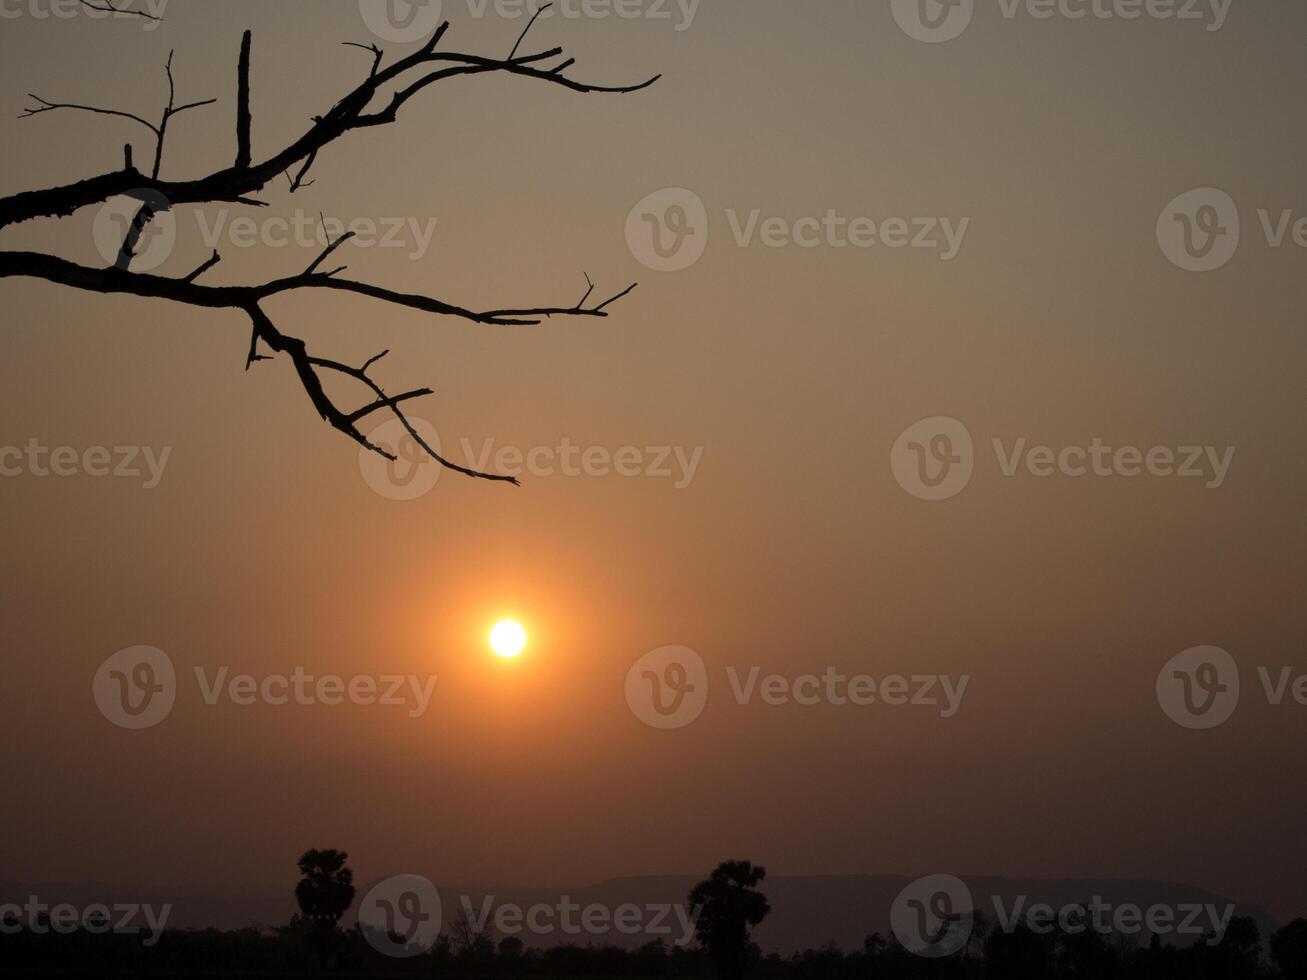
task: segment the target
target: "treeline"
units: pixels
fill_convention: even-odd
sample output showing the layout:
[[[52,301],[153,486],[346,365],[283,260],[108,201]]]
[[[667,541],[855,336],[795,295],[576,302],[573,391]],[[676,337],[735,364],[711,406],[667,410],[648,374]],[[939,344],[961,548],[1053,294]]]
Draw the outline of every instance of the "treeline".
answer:
[[[1298,920],[1272,937],[1268,959],[1252,919],[1235,919],[1222,942],[1214,947],[1201,940],[1184,948],[1154,942],[1134,948],[1095,933],[1037,934],[1025,928],[975,937],[964,952],[937,959],[925,958],[877,935],[868,937],[861,949],[847,952],[832,945],[787,956],[763,953],[751,944],[745,974],[757,980],[885,980],[920,978],[935,980],[1086,980],[1253,980],[1302,977],[1302,944],[1307,922]],[[318,941],[310,925],[298,917],[289,926],[273,929],[167,931],[147,948],[140,936],[22,931],[0,936],[0,974],[169,976],[210,975],[255,977],[322,974]],[[528,949],[514,936],[495,941],[483,935],[463,945],[442,935],[432,948],[402,960],[378,953],[357,926],[336,932],[327,976],[399,976],[459,978],[650,978],[707,980],[715,975],[714,964],[703,949],[672,946],[659,940],[636,949],[589,945]]]
[[[286,927],[112,933],[105,917],[88,918],[82,930],[52,929],[50,912],[35,912],[25,921],[9,914],[0,924],[0,975],[179,977],[372,976],[462,978],[655,978],[667,980],[1119,980],[1307,980],[1307,920],[1297,919],[1264,941],[1255,919],[1233,916],[1219,937],[1209,931],[1185,947],[1163,944],[1155,935],[1142,947],[1127,937],[1083,927],[1087,916],[1037,931],[1025,925],[1003,930],[982,914],[969,917],[965,934],[939,935],[938,958],[905,948],[895,939],[873,934],[857,950],[846,951],[832,945],[787,956],[764,954],[750,936],[772,909],[761,889],[767,870],[748,861],[725,861],[689,892],[688,906],[696,910],[693,947],[670,945],[659,939],[634,949],[605,945],[563,945],[529,950],[518,936],[498,937],[466,915],[432,930],[429,947],[416,944],[419,924],[440,926],[440,915],[406,886],[384,900],[384,926],[340,926],[356,895],[345,851],[312,849],[301,856],[295,895],[300,911]]]

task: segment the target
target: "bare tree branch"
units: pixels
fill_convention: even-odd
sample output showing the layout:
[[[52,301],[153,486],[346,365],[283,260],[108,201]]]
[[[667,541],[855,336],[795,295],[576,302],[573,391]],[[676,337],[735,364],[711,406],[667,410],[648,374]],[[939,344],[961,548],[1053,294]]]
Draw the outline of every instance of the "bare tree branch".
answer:
[[[384,54],[381,48],[374,44],[363,44],[356,42],[342,42],[343,46],[355,47],[372,52],[374,58],[369,78],[375,76],[380,67]]]
[[[185,278],[185,282],[193,282],[211,268],[221,262],[221,255],[215,250],[210,258],[198,267],[190,274]]]
[[[551,3],[547,3],[538,8],[534,15],[531,17],[518,39],[509,55],[508,61],[512,61],[525,38],[538,18],[548,9],[554,5]]]
[[[321,151],[348,133],[394,122],[400,109],[419,92],[446,78],[497,71],[536,79],[579,92],[628,93],[649,87],[659,76],[632,86],[602,86],[577,81],[562,74],[575,63],[570,57],[547,69],[543,64],[560,56],[561,48],[519,56],[519,50],[543,8],[529,22],[505,60],[435,50],[450,27],[446,21],[420,49],[386,66],[380,47],[352,44],[374,54],[369,76],[314,121],[308,132],[274,155],[256,164],[251,147],[250,79],[251,33],[244,33],[238,65],[236,158],[233,166],[193,180],[172,181],[160,179],[163,148],[170,118],[191,109],[213,104],[214,99],[177,106],[171,53],[167,62],[168,102],[158,125],[132,113],[77,104],[49,102],[38,97],[23,117],[63,108],[124,117],[147,127],[157,136],[154,166],[148,177],[135,170],[131,144],[124,146],[123,169],[64,186],[25,192],[0,199],[0,227],[40,217],[58,217],[123,194],[141,202],[112,267],[90,268],[49,254],[0,250],[0,279],[23,276],[83,290],[169,300],[201,308],[239,310],[249,318],[251,331],[245,367],[270,358],[259,347],[288,356],[310,401],[321,418],[370,451],[393,460],[394,456],[367,438],[357,427],[363,419],[388,410],[422,449],[444,467],[474,478],[517,484],[517,479],[468,469],[442,457],[416,430],[401,406],[433,392],[425,387],[390,396],[368,372],[389,352],[384,350],[358,367],[310,354],[304,341],[281,332],[260,305],[269,298],[305,289],[335,289],[422,312],[458,317],[485,326],[533,326],[552,316],[608,317],[608,307],[634,290],[635,283],[601,303],[588,306],[596,287],[586,274],[586,292],[574,306],[542,306],[477,312],[427,295],[411,294],[339,277],[345,266],[323,270],[324,262],[355,236],[348,231],[331,241],[302,273],[254,285],[203,285],[197,280],[222,260],[217,252],[182,279],[136,272],[129,269],[143,231],[159,213],[181,205],[232,202],[260,206],[266,203],[250,197],[280,173],[287,177],[292,192],[307,184],[305,179]],[[340,408],[324,390],[324,372],[361,383],[371,398],[353,411]],[[382,109],[368,112],[372,101],[392,82],[400,86]],[[88,7],[125,13],[106,0],[103,7],[81,0]]]
[[[304,276],[311,276],[322,263],[327,258],[337,249],[347,241],[355,237],[354,231],[347,231],[334,241],[329,243],[326,248],[306,270]],[[325,235],[325,220],[320,213],[320,220]]]
[[[147,127],[156,137],[156,152],[151,178],[158,180],[161,167],[163,149],[168,125],[172,117],[189,110],[215,104],[217,100],[211,99],[193,102],[179,106],[175,106],[175,85],[172,70],[174,52],[170,52],[165,69],[169,94],[168,102],[163,111],[160,123],[154,124],[134,113],[75,103],[60,103],[52,102],[30,93],[29,97],[39,105],[24,109],[19,118],[25,118],[60,109],[68,109],[129,119]],[[134,172],[129,148],[126,157],[124,173]]]
[[[138,16],[153,21],[160,22],[161,18],[146,12],[113,6],[112,0],[105,0],[100,4],[94,3],[89,0],[78,0],[82,5],[90,9],[105,12],[111,12],[116,14]]]
[[[158,127],[137,115],[128,112],[73,103],[57,103],[46,100],[30,92],[28,96],[39,104],[35,107],[25,108],[18,118],[26,118],[47,112],[62,109],[69,109],[120,117],[129,119],[139,123],[158,135]]]
[[[537,79],[583,93],[631,93],[647,88],[662,76],[632,86],[601,86],[577,82],[561,73],[575,62],[571,58],[547,71],[533,66],[561,54],[561,48],[504,61],[463,54],[439,54],[434,49],[450,27],[446,21],[421,49],[370,75],[322,116],[315,117],[313,126],[301,137],[265,161],[244,168],[232,167],[192,181],[166,181],[146,178],[132,169],[112,172],[64,186],[21,193],[0,199],[0,227],[41,217],[67,216],[80,209],[119,196],[149,191],[164,196],[175,205],[235,201],[262,190],[268,182],[351,131],[394,122],[399,109],[416,94],[435,82],[460,75],[500,71]],[[444,61],[459,65],[423,76],[395,95],[387,107],[369,115],[364,113],[372,99],[384,86],[425,65]]]
[[[243,35],[238,66],[237,140],[238,150],[235,165],[236,169],[244,169],[249,167],[252,160],[251,137],[252,124],[250,102],[250,64],[252,37],[252,31],[246,30]]]

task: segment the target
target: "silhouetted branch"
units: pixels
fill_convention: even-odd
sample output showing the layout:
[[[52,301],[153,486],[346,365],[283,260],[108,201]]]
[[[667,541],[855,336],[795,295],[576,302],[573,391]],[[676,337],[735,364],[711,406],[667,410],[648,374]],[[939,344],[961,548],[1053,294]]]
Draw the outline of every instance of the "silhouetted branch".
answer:
[[[338,102],[324,115],[315,117],[312,127],[293,143],[261,163],[221,170],[196,180],[176,181],[146,179],[131,169],[109,173],[64,186],[20,193],[0,199],[0,227],[40,217],[68,216],[79,209],[121,195],[148,191],[163,196],[175,205],[241,200],[265,187],[268,182],[351,131],[394,122],[399,109],[417,93],[440,80],[455,76],[499,71],[537,79],[585,93],[631,93],[652,85],[661,75],[632,86],[602,86],[579,82],[561,73],[575,62],[571,58],[547,71],[534,65],[560,55],[561,48],[502,61],[470,55],[436,53],[435,48],[450,26],[445,21],[421,49],[373,73]],[[458,66],[427,74],[393,95],[390,104],[376,113],[365,114],[368,104],[382,87],[421,67],[438,62],[452,62]]]
[[[538,8],[535,13],[530,19],[518,39],[509,55],[509,61],[512,61],[521,45],[524,40],[538,18],[548,9],[554,5],[551,3],[547,3]]]
[[[235,166],[239,169],[248,168],[252,160],[251,137],[252,124],[250,102],[250,67],[252,32],[248,30],[243,34],[238,65],[237,140],[238,148]]]
[[[580,304],[568,307],[531,307],[480,312],[420,294],[408,294],[362,282],[339,278],[330,272],[309,271],[258,285],[210,286],[194,282],[195,273],[182,279],[137,272],[121,267],[97,268],[81,265],[61,257],[32,252],[0,251],[0,279],[18,277],[43,279],[53,283],[96,292],[165,299],[200,307],[244,309],[252,303],[301,289],[329,288],[349,292],[427,313],[453,316],[486,326],[527,326],[540,324],[544,318],[557,315],[607,318],[609,305],[629,294],[639,284],[634,284],[600,304],[588,308]],[[314,266],[329,253],[324,252]],[[210,259],[205,266],[217,264]]]
[[[290,177],[289,171],[285,172],[289,183],[289,192],[294,193],[302,187],[312,186],[316,181],[306,181],[305,179],[317,158],[317,151],[313,151],[305,160],[301,168],[294,178]]]
[[[105,0],[100,4],[94,3],[89,0],[78,0],[82,5],[90,9],[105,12],[111,12],[116,14],[138,16],[149,20],[159,22],[161,18],[146,12],[114,6],[111,0]]]
[[[342,42],[343,46],[354,47],[369,51],[374,55],[373,62],[369,78],[375,76],[380,67],[384,54],[381,48],[374,44],[363,44],[356,42]]]
[[[221,262],[221,256],[215,249],[212,256],[186,277],[184,281],[189,282],[193,282],[211,268]]]
[[[172,63],[174,52],[170,52],[165,70],[168,83],[169,98],[159,124],[154,124],[134,113],[82,104],[52,102],[29,92],[29,97],[39,104],[24,109],[19,118],[26,118],[61,109],[75,110],[129,119],[146,127],[156,135],[156,150],[152,176],[156,181],[159,176],[164,143],[169,122],[172,117],[188,110],[215,104],[216,99],[198,101],[179,106],[175,106],[175,85],[172,72]],[[133,173],[130,148],[125,155],[125,173]],[[6,202],[14,198],[6,198]]]
[[[323,419],[371,452],[394,458],[362,435],[357,423],[379,411],[390,411],[424,452],[443,466],[472,477],[516,484],[518,480],[464,468],[442,457],[423,440],[400,406],[432,392],[426,387],[391,396],[368,374],[386,350],[357,367],[309,354],[304,340],[281,333],[259,304],[268,298],[303,289],[336,289],[431,314],[454,316],[486,326],[534,325],[551,316],[608,317],[607,307],[632,292],[635,283],[598,305],[587,306],[596,288],[586,275],[587,289],[578,304],[568,307],[532,307],[476,312],[430,296],[410,294],[338,277],[344,266],[323,271],[324,262],[355,235],[348,231],[331,241],[303,273],[256,285],[208,286],[196,281],[222,260],[217,252],[183,279],[130,271],[141,234],[158,213],[181,205],[227,202],[267,206],[252,196],[280,173],[287,177],[292,192],[307,185],[305,179],[321,151],[349,132],[395,122],[399,110],[418,93],[443,79],[464,75],[499,72],[533,78],[580,92],[629,93],[649,87],[660,75],[632,86],[600,86],[574,80],[563,73],[575,63],[570,57],[547,69],[543,64],[561,55],[561,48],[519,56],[519,50],[543,8],[529,21],[506,60],[436,50],[450,26],[445,21],[420,49],[387,65],[380,47],[350,43],[374,54],[369,76],[313,122],[307,132],[273,156],[255,163],[251,143],[250,79],[251,33],[244,32],[238,65],[237,150],[234,166],[189,181],[160,180],[163,146],[171,117],[216,102],[212,100],[176,105],[171,53],[167,63],[168,103],[157,126],[136,114],[79,104],[50,102],[38,97],[23,117],[63,108],[124,117],[146,127],[157,136],[154,166],[148,177],[135,170],[131,144],[124,146],[123,169],[64,186],[25,192],[0,199],[0,227],[40,217],[64,216],[124,194],[141,202],[112,267],[94,269],[55,256],[21,251],[0,252],[0,278],[30,277],[73,288],[169,300],[197,307],[237,309],[249,316],[251,332],[245,367],[269,358],[258,347],[289,357],[308,398]],[[324,391],[322,371],[341,375],[365,385],[373,398],[355,411],[341,410]],[[391,82],[401,85],[382,109],[368,112],[372,100]],[[111,6],[94,8],[130,13]]]
[[[257,352],[261,340],[270,350],[290,356],[309,399],[324,420],[369,450],[393,458],[370,441],[357,428],[358,420],[388,408],[425,452],[444,467],[475,478],[518,484],[516,479],[469,469],[445,459],[423,440],[399,407],[399,403],[432,393],[425,388],[390,397],[366,372],[389,351],[383,351],[358,368],[309,355],[303,341],[280,332],[258,305],[264,299],[302,288],[331,288],[343,290],[426,312],[456,316],[484,325],[533,325],[552,315],[608,317],[605,307],[633,291],[635,284],[596,307],[584,307],[593,290],[593,285],[575,307],[542,307],[479,313],[429,297],[403,294],[362,283],[334,278],[333,274],[314,271],[324,259],[352,236],[350,232],[333,241],[304,274],[256,286],[203,286],[195,280],[221,260],[217,253],[184,279],[132,272],[123,266],[101,269],[86,267],[55,256],[25,252],[0,252],[0,278],[29,277],[102,293],[118,293],[171,300],[199,307],[240,309],[250,317],[253,326],[245,367],[269,358]],[[324,391],[318,369],[334,371],[366,384],[377,399],[353,413],[340,410]]]
[[[40,104],[35,107],[24,108],[19,118],[26,118],[47,112],[62,109],[69,109],[130,119],[146,127],[158,136],[158,127],[139,116],[128,112],[74,103],[57,103],[46,100],[30,92],[28,97]]]
[[[328,257],[345,242],[355,237],[354,231],[347,231],[333,242],[330,242],[326,248],[305,271],[304,276],[311,276],[322,263]],[[325,219],[320,214],[320,218],[325,233]]]
[[[324,420],[368,450],[393,461],[397,456],[372,442],[357,428],[357,421],[379,410],[388,409],[425,453],[443,467],[473,478],[520,485],[517,478],[483,472],[461,466],[445,458],[423,438],[399,406],[401,402],[433,393],[428,389],[419,389],[396,396],[390,396],[367,374],[367,368],[383,354],[371,359],[362,367],[354,367],[332,360],[309,355],[304,341],[281,334],[256,303],[245,309],[251,318],[256,336],[271,349],[289,356],[312,403]],[[347,413],[338,408],[325,392],[319,370],[332,371],[360,382],[372,391],[377,400],[353,412]]]
[[[115,264],[116,268],[123,270],[129,269],[131,261],[136,257],[136,247],[145,229],[157,214],[157,209],[150,203],[143,203],[134,216],[124,236]]]

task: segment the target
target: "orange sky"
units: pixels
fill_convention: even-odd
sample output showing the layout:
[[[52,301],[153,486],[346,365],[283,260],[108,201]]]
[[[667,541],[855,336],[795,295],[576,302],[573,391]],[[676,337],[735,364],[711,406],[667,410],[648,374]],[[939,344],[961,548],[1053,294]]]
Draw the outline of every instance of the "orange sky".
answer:
[[[240,315],[0,279],[6,329],[0,445],[173,447],[157,488],[126,478],[0,478],[6,558],[0,576],[5,641],[0,878],[204,884],[215,891],[280,889],[292,858],[309,845],[347,848],[361,876],[411,870],[445,881],[575,884],[619,874],[705,871],[725,856],[748,856],[778,873],[873,872],[1155,877],[1196,883],[1290,916],[1305,914],[1301,705],[1269,706],[1257,692],[1256,666],[1304,668],[1301,382],[1307,251],[1264,240],[1257,210],[1306,215],[1300,85],[1307,11],[1294,4],[1235,5],[1224,24],[1014,17],[982,2],[966,34],[940,45],[910,39],[880,4],[714,0],[678,32],[677,21],[550,18],[534,28],[535,45],[565,44],[580,77],[611,84],[665,76],[637,96],[583,96],[519,78],[449,81],[411,103],[397,125],[347,137],[320,158],[308,189],[268,188],[269,212],[436,223],[428,248],[344,248],[352,277],[477,308],[576,302],[588,273],[602,294],[641,281],[607,318],[487,328],[334,293],[286,295],[268,309],[324,356],[359,361],[387,347],[386,383],[438,390],[416,409],[448,447],[676,447],[702,451],[692,478],[528,475],[521,490],[447,475],[416,501],[389,500],[362,479],[355,445],[320,423],[283,361],[243,371],[249,324]],[[181,98],[221,101],[174,121],[163,176],[190,176],[230,163],[236,50],[253,28],[255,154],[271,154],[363,76],[368,56],[338,42],[374,40],[353,2],[173,2],[161,24],[33,17],[25,0],[0,26],[1,195],[117,168],[123,141],[148,142],[124,120],[57,112],[19,121],[26,94],[158,111],[169,48]],[[968,674],[966,701],[954,717],[884,706],[735,704],[725,669],[765,673]],[[434,698],[420,719],[390,707],[204,704],[193,671],[437,675]],[[990,445],[1031,444],[1237,447],[1223,486],[1178,479],[1003,476]],[[731,221],[825,216],[968,219],[965,242],[949,262],[927,249],[738,246]],[[1159,668],[1198,643],[1229,649],[1242,668],[1246,699],[1228,724],[1202,733],[1171,724],[1153,694]],[[95,708],[91,680],[109,654],[139,643],[165,650],[183,682],[168,721],[141,733],[114,728]],[[639,656],[670,643],[695,648],[715,685],[703,717],[676,732],[647,728],[627,709],[622,683]],[[1154,234],[1164,204],[1198,186],[1225,189],[1240,207],[1244,240],[1229,265],[1201,276],[1167,263]],[[932,415],[961,419],[977,442],[976,474],[962,495],[934,504],[896,484],[888,457],[900,431]],[[635,202],[665,187],[689,188],[706,204],[710,233],[704,257],[678,273],[648,270],[629,249],[622,229]],[[253,282],[301,271],[318,249],[224,241],[211,283]],[[41,249],[96,263],[93,210],[0,230],[0,249]],[[450,49],[506,55],[524,23],[446,0]],[[491,658],[483,635],[504,614],[526,623],[533,641],[516,662]],[[162,274],[184,275],[209,253],[191,210]]]

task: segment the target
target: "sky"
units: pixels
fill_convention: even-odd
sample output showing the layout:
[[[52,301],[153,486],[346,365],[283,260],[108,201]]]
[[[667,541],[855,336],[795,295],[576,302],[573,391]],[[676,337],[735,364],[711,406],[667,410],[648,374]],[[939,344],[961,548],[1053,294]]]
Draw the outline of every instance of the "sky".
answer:
[[[718,1],[614,7],[597,1],[536,22],[522,49],[564,46],[575,77],[611,86],[663,76],[642,93],[586,96],[530,79],[490,75],[444,81],[409,103],[396,124],[349,135],[323,153],[300,191],[276,182],[258,196],[270,206],[179,208],[158,274],[185,276],[217,248],[223,260],[202,282],[250,284],[300,272],[318,256],[317,217],[377,226],[335,255],[354,278],[479,309],[574,304],[592,279],[600,297],[640,284],[602,319],[554,317],[535,327],[487,327],[320,289],[279,296],[267,311],[319,355],[357,363],[389,348],[373,373],[391,389],[435,388],[411,408],[457,461],[535,459],[517,489],[422,468],[415,485],[386,474],[317,417],[284,358],[245,367],[250,325],[240,314],[4,278],[1,430],[4,660],[0,878],[29,881],[109,881],[249,894],[283,891],[305,847],[343,847],[362,877],[416,871],[439,881],[572,886],[626,874],[706,872],[726,857],[749,857],[779,874],[934,873],[1169,879],[1266,905],[1281,919],[1307,914],[1307,858],[1301,846],[1304,639],[1301,415],[1307,200],[1300,90],[1307,8],[1249,0],[1184,8],[1195,18],[1127,17],[1131,4],[963,4],[935,31],[905,3]],[[131,120],[66,110],[18,118],[35,96],[159,114],[170,49],[179,100],[219,99],[170,122],[162,177],[201,176],[233,160],[236,59],[243,30],[252,29],[254,156],[275,153],[366,74],[370,55],[340,42],[382,45],[390,58],[418,45],[355,0],[170,0],[160,22],[51,14],[49,0],[0,0],[0,195],[74,181],[152,156],[152,136]],[[236,703],[222,680],[296,675],[436,680],[423,704]],[[111,656],[142,645],[160,650],[176,674],[171,711],[150,728],[124,728],[93,696]],[[1212,727],[1186,727],[1170,660],[1195,646],[1226,650],[1240,684],[1237,707]],[[642,657],[675,645],[703,666],[692,720],[659,728],[641,719]],[[967,682],[957,705],[863,703],[790,685],[826,673]],[[445,49],[504,57],[526,25],[519,6],[445,0]],[[95,209],[0,229],[0,250],[43,250],[94,266],[107,215]],[[484,635],[507,616],[531,635],[520,658],[496,659]],[[39,475],[30,446],[76,450],[71,476]],[[942,491],[912,474],[954,456],[966,462]],[[97,475],[96,446],[138,475]]]

